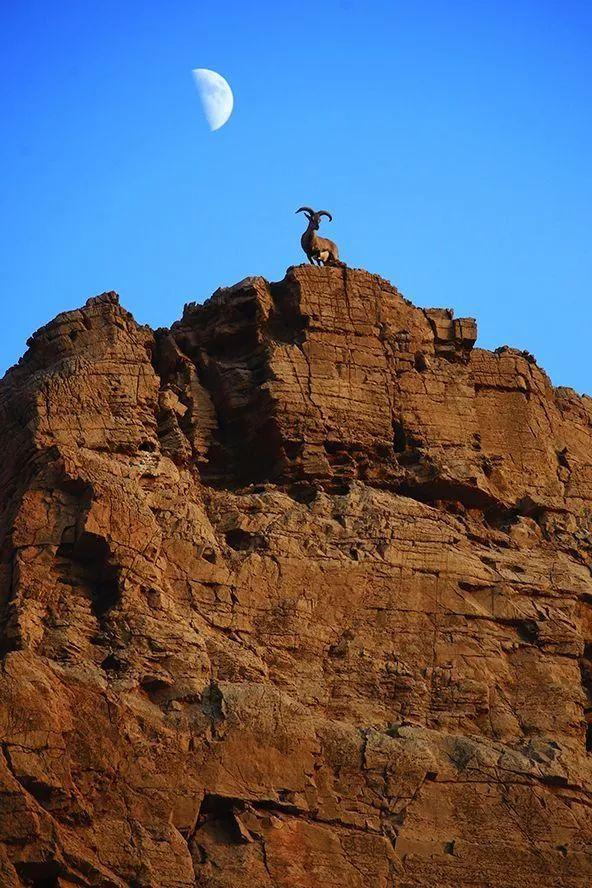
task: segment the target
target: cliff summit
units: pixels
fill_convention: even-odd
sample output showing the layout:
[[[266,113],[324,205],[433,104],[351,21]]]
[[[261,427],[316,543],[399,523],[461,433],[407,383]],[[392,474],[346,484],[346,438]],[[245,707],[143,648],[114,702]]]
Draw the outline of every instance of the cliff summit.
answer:
[[[31,337],[27,353],[0,384],[0,886],[58,888],[367,888],[587,888],[592,882],[592,399],[555,387],[527,352],[476,349],[476,323],[447,309],[419,309],[379,276],[343,267],[297,266],[276,284],[257,276],[215,293],[204,305],[190,304],[170,330],[141,327],[110,292],[58,317]]]

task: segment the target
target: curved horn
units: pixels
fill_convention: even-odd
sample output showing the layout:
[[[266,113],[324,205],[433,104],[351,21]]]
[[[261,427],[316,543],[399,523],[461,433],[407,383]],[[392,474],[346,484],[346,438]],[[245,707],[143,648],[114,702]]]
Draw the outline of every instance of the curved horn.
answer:
[[[328,217],[331,222],[332,220],[332,215],[328,212],[324,210],[322,210],[317,212],[317,216],[323,216],[323,215]]]
[[[296,213],[302,212],[306,212],[312,214],[310,215],[315,215],[315,211],[311,208],[306,206],[303,206],[296,211]]]

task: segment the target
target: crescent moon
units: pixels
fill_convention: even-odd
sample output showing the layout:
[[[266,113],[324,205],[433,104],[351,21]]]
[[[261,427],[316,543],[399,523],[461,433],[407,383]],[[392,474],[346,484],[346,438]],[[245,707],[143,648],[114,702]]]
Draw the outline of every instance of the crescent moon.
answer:
[[[222,127],[230,117],[233,109],[234,99],[232,91],[228,83],[221,75],[214,71],[202,68],[195,68],[192,72],[201,101],[204,113],[210,128],[213,132]]]

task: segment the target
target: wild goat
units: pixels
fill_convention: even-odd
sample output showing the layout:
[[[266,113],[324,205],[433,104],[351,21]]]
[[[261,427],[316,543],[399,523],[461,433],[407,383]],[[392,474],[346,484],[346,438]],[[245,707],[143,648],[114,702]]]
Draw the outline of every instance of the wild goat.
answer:
[[[317,236],[316,232],[319,228],[321,216],[327,216],[331,222],[332,218],[330,213],[324,210],[316,211],[309,207],[301,207],[295,213],[304,212],[308,220],[308,226],[301,239],[301,245],[309,261],[313,264],[322,264],[343,265],[339,258],[337,245],[329,239]]]

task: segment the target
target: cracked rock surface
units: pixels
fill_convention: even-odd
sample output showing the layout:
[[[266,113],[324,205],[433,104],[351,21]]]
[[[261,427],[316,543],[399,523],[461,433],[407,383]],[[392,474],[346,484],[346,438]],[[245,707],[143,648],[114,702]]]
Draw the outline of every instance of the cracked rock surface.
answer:
[[[203,305],[190,304],[169,331],[139,326],[111,292],[57,318],[32,336],[27,353],[0,384],[0,886],[41,888],[318,888],[587,888],[592,882],[592,399],[552,385],[530,354],[505,347],[494,352],[476,349],[476,324],[442,309],[418,309],[380,277],[360,270],[299,266],[277,284],[255,277],[217,292]]]

